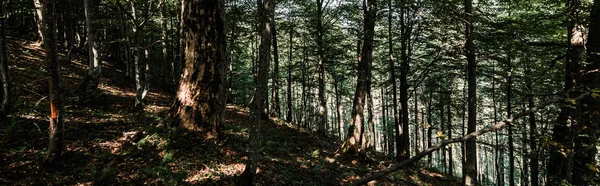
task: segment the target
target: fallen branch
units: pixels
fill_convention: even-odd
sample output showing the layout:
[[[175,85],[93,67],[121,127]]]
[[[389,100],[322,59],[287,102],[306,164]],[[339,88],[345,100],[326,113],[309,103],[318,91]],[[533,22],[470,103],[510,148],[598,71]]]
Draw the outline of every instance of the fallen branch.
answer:
[[[423,151],[407,160],[401,162],[386,169],[374,173],[370,176],[366,177],[355,182],[352,185],[356,186],[366,184],[371,181],[382,177],[386,175],[399,170],[446,146],[455,143],[464,142],[486,133],[498,130],[517,119],[521,117],[526,116],[548,106],[548,105],[556,103],[567,100],[574,100],[579,101],[585,98],[591,94],[587,92],[573,99],[556,98],[547,102],[545,102],[532,108],[517,114],[512,117],[508,119],[486,127],[480,130],[473,132],[462,137],[445,140]]]

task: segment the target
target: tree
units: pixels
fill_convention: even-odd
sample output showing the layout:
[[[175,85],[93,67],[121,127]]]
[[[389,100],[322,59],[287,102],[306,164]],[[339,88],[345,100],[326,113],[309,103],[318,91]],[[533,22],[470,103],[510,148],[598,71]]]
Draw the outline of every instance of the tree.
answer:
[[[410,140],[408,110],[408,85],[407,78],[409,70],[409,62],[410,58],[409,53],[409,42],[412,28],[406,23],[406,19],[408,12],[406,0],[401,0],[400,14],[401,32],[401,65],[400,86],[400,90],[401,114],[399,119],[402,123],[402,130],[400,134],[402,136],[401,143],[399,142],[398,146],[399,150],[397,155],[399,160],[407,160],[410,156]]]
[[[43,42],[44,40],[43,35],[44,37],[43,26],[44,28],[43,21],[44,23],[43,17],[44,19],[43,12],[43,0],[33,0],[33,2],[35,10],[35,20],[37,24],[37,27],[38,41],[42,41]]]
[[[54,21],[55,17],[55,0],[43,0],[43,9],[42,9],[44,48],[46,52],[45,61],[50,78],[49,81],[49,97],[51,114],[50,118],[49,133],[49,143],[46,155],[43,161],[47,164],[54,164],[61,156],[64,146],[64,111],[62,89],[60,70],[60,64],[58,59],[58,55],[56,42],[55,23]]]
[[[275,6],[274,8],[273,0],[257,0],[259,24],[260,24],[258,29],[260,38],[259,58],[257,68],[257,73],[254,96],[251,109],[252,114],[252,118],[251,122],[255,124],[250,129],[249,139],[250,137],[250,147],[248,151],[248,158],[244,172],[240,176],[238,183],[240,185],[253,185],[253,181],[256,174],[258,162],[260,158],[260,132],[261,116],[265,108],[264,101],[267,100],[268,94],[267,89],[270,58],[270,50],[272,38],[271,27]]]
[[[465,54],[467,58],[468,96],[468,118],[467,133],[471,133],[476,131],[477,119],[477,100],[476,95],[477,79],[475,54],[473,28],[473,9],[472,0],[464,0],[465,8],[465,35],[466,39],[465,50]],[[471,139],[466,142],[466,160],[463,168],[465,173],[464,180],[465,185],[477,185],[477,152],[475,139]]]
[[[277,35],[276,28],[275,19],[273,19],[271,24],[272,28],[271,30],[272,36],[273,54],[274,68],[272,76],[272,103],[271,116],[278,117],[281,115],[280,101],[279,96],[279,56],[277,44]]]
[[[397,91],[397,84],[396,79],[394,59],[393,54],[392,29],[391,23],[392,19],[393,9],[391,0],[388,3],[388,10],[389,8],[388,15],[388,47],[390,79],[392,83],[392,105],[394,124],[396,141],[399,145],[402,140],[400,129],[400,124],[398,120],[398,116]],[[401,146],[397,145],[395,150],[399,153],[401,150]]]
[[[364,42],[361,53],[358,60],[358,73],[356,89],[352,108],[351,117],[352,117],[348,133],[347,138],[342,146],[342,152],[349,153],[361,153],[366,147],[366,141],[364,135],[364,113],[365,99],[370,86],[371,86],[371,69],[373,46],[374,28],[376,19],[377,7],[377,0],[363,0],[364,24],[363,33],[364,31]]]
[[[185,128],[190,129],[197,129],[208,132],[210,135],[215,136],[219,139],[223,139],[223,114],[225,107],[225,62],[225,44],[226,40],[225,35],[223,15],[223,2],[219,0],[184,0],[183,18],[183,36],[185,39],[185,45],[184,68],[181,76],[177,93],[177,97],[173,109],[176,119],[176,123]]]
[[[325,61],[326,63],[323,39],[324,32],[323,23],[323,12],[324,4],[323,0],[317,0],[317,33],[316,43],[317,41],[318,65],[318,96],[319,100],[318,117],[317,126],[318,124],[317,132],[322,135],[326,135],[327,113],[327,101],[325,96],[326,92],[325,83]]]
[[[98,29],[96,29],[96,25],[95,14],[97,10],[97,5],[92,5],[91,0],[84,0],[84,5],[86,18],[85,21],[88,45],[89,64],[88,68],[88,72],[83,81],[80,87],[80,91],[84,92],[96,89],[98,85],[102,69],[102,62],[101,53],[99,50],[99,45],[97,41],[97,37]]]
[[[11,98],[12,94],[11,95],[12,84],[8,64],[8,56],[6,44],[6,40],[5,33],[6,23],[4,19],[4,15],[3,2],[0,2],[0,61],[0,77],[2,80],[2,98],[0,108],[0,118],[4,117],[9,113],[12,108],[12,102]]]
[[[292,71],[294,66],[293,59],[293,26],[290,26],[289,31],[289,51],[288,62],[287,83],[287,114],[286,121],[290,124],[293,120],[293,107],[292,100]]]
[[[600,127],[600,72],[597,70],[600,69],[600,0],[595,0],[590,10],[590,19],[588,37],[587,42],[585,46],[587,55],[584,67],[584,71],[578,82],[585,87],[583,90],[591,91],[592,95],[577,103],[577,106],[580,110],[580,114],[581,118],[576,130],[578,134],[574,136],[574,147],[575,151],[573,163],[573,170],[572,185],[584,185],[598,183],[600,179],[598,176],[598,164],[596,160],[598,140],[598,133],[597,131]]]
[[[550,149],[550,160],[547,166],[549,177],[552,181],[558,183],[571,181],[572,157],[570,150],[574,149],[572,145],[574,132],[568,123],[574,123],[579,118],[576,110],[565,104],[561,109],[553,129],[552,140],[557,143]],[[584,51],[584,44],[583,25],[580,18],[582,5],[580,0],[569,0],[567,6],[569,12],[568,17],[569,23],[567,27],[568,39],[569,44],[567,49],[564,76],[564,90],[572,96],[577,92],[570,92],[576,84],[578,79],[577,77],[583,59]]]

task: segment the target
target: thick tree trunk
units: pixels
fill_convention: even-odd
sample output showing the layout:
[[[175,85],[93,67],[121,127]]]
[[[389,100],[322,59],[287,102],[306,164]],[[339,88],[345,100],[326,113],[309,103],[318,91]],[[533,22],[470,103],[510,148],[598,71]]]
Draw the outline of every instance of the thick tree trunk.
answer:
[[[54,21],[55,17],[55,0],[43,0],[43,7],[42,11],[44,47],[46,52],[45,60],[50,78],[49,81],[49,90],[50,94],[49,96],[51,111],[49,130],[49,143],[46,155],[43,161],[47,164],[52,164],[56,162],[63,152],[64,144],[64,110],[62,94],[62,90],[60,70],[60,63],[58,59],[58,55],[56,42],[55,23]]]
[[[579,133],[574,139],[576,152],[574,157],[572,185],[584,185],[592,183],[598,183],[600,180],[597,173],[598,167],[596,160],[598,140],[598,135],[597,131],[600,127],[600,72],[597,70],[600,69],[600,0],[595,0],[590,12],[590,20],[588,38],[586,46],[587,52],[587,57],[584,72],[579,83],[586,87],[582,90],[590,90],[596,94],[581,101],[578,106],[581,111],[581,127],[578,129]]]
[[[472,17],[473,11],[472,0],[465,0],[465,23],[466,51],[465,49],[468,65],[467,63],[468,75],[468,124],[467,133],[471,133],[476,131],[477,123],[477,103],[476,92],[477,82],[476,65],[473,30]],[[466,160],[464,165],[465,173],[465,185],[469,186],[477,184],[477,152],[475,139],[471,139],[466,142]]]
[[[220,0],[185,0],[183,14],[183,32],[185,40],[185,67],[179,85],[176,102],[173,111],[176,115],[178,124],[185,128],[195,130],[206,131],[208,135],[221,139],[223,138],[223,115],[225,108],[225,42],[226,42],[223,17],[223,2]]]
[[[6,117],[8,113],[12,110],[12,102],[11,98],[12,96],[11,92],[12,86],[12,81],[10,75],[8,64],[8,57],[5,34],[6,22],[2,16],[0,19],[0,77],[2,80],[2,96],[0,106],[0,118]],[[4,3],[0,3],[0,15],[4,15],[4,10],[2,4]]]
[[[371,77],[370,70],[372,61],[373,43],[374,31],[377,9],[376,0],[363,0],[363,8],[365,17],[364,22],[364,42],[361,55],[359,58],[357,85],[353,102],[351,117],[352,117],[349,129],[348,130],[348,136],[342,147],[342,152],[349,153],[362,153],[366,146],[363,139],[364,137],[363,125],[364,121],[364,114],[363,116],[365,100],[371,81]]]
[[[92,4],[89,0],[84,0],[85,16],[86,31],[87,35],[89,59],[88,73],[80,86],[80,91],[85,92],[89,91],[94,90],[98,87],[100,77],[102,69],[102,61],[101,54],[99,50],[99,45],[97,40],[98,32],[96,28],[95,19],[95,15],[97,11],[97,6]]]
[[[269,64],[271,59],[270,50],[272,40],[270,31],[274,12],[274,8],[273,0],[257,0],[258,11],[260,24],[259,31],[259,35],[261,39],[259,51],[259,58],[257,76],[257,80],[255,84],[255,91],[252,106],[252,121],[255,125],[250,128],[250,147],[248,150],[248,158],[244,172],[240,176],[238,184],[241,185],[253,185],[253,180],[257,170],[258,162],[260,158],[260,130],[261,116],[264,112],[265,107],[264,103],[268,96],[268,80]]]
[[[573,149],[573,137],[576,133],[569,123],[578,123],[579,116],[577,110],[568,106],[562,106],[553,129],[552,139],[555,145],[551,146],[550,153],[550,160],[547,167],[549,180],[555,183],[571,182],[571,172],[573,167],[572,160],[574,154],[567,149]],[[568,16],[569,23],[567,27],[568,35],[568,41],[569,46],[566,53],[565,72],[565,91],[570,91],[577,83],[581,64],[583,59],[585,48],[582,18],[580,16],[582,9],[582,5],[580,0],[568,0],[568,4],[569,18]],[[570,92],[570,96],[577,93]]]

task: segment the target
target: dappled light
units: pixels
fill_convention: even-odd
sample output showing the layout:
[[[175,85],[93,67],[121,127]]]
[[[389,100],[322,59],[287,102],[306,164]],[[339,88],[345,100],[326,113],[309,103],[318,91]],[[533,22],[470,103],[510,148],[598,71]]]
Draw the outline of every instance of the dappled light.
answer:
[[[0,185],[286,185],[416,185],[420,186],[459,185],[471,186],[482,185],[595,185],[600,183],[600,32],[600,0],[456,1],[417,0],[298,0],[288,1],[266,0],[251,1],[243,0],[11,0],[0,2]]]

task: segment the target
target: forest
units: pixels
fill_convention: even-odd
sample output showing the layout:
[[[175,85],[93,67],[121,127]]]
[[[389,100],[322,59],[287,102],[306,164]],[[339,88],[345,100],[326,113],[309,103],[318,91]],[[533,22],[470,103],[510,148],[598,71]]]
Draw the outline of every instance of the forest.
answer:
[[[0,185],[469,185],[596,185],[600,184],[600,22],[600,0],[0,0],[0,7],[0,165]]]

